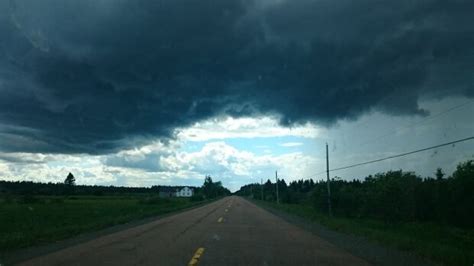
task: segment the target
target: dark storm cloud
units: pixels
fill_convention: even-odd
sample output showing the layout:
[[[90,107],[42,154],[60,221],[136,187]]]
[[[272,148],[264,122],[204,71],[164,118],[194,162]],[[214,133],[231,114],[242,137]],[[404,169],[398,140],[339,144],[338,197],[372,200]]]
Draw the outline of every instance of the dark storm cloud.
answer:
[[[473,2],[469,0],[444,1],[424,0],[397,1],[261,0],[208,0],[154,1],[94,0],[73,1],[53,0],[0,2],[0,150],[11,151],[108,153],[128,146],[139,145],[155,137],[171,138],[175,128],[189,125],[202,119],[224,114],[236,116],[260,114],[277,114],[285,125],[309,121],[330,124],[340,119],[353,119],[365,112],[375,109],[398,115],[426,114],[417,105],[419,97],[444,97],[448,95],[473,96],[474,44]]]

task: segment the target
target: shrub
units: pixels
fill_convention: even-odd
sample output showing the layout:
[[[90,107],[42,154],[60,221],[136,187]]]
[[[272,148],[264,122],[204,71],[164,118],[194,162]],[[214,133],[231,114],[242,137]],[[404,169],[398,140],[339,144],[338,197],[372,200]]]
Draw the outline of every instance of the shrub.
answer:
[[[199,194],[194,194],[194,195],[190,197],[190,201],[195,202],[199,201],[203,201],[204,199],[203,195]]]

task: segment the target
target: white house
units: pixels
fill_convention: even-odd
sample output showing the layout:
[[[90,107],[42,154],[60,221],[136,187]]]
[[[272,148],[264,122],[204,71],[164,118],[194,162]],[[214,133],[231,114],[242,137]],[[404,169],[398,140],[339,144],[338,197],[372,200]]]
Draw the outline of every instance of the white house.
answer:
[[[188,187],[182,187],[184,188],[177,189],[176,193],[176,197],[191,197],[193,194],[193,189]]]

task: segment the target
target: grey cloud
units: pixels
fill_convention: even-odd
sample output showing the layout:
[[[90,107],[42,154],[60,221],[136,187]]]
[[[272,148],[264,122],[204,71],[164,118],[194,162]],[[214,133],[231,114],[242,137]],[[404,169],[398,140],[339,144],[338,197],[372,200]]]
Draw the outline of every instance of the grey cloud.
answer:
[[[21,164],[42,164],[49,161],[53,160],[52,156],[49,156],[37,154],[12,153],[8,153],[0,152],[0,160],[2,160],[10,163]]]
[[[104,162],[104,164],[108,166],[130,168],[143,170],[149,172],[163,172],[172,170],[169,169],[161,163],[162,157],[163,159],[164,154],[155,152],[154,153],[142,154],[137,156],[116,154],[107,156]]]
[[[302,0],[280,1],[262,6],[255,1],[215,0],[193,1],[111,1],[10,0],[0,2],[0,126],[0,149],[4,151],[21,151],[102,154],[145,143],[152,138],[173,138],[174,128],[186,126],[203,119],[225,114],[240,116],[260,114],[278,114],[283,125],[312,121],[329,125],[341,119],[353,119],[375,108],[395,115],[425,115],[426,111],[418,107],[418,99],[425,97],[444,97],[450,95],[473,96],[474,46],[474,24],[470,11],[474,10],[474,2],[467,0],[445,1],[432,0],[404,1],[356,1]],[[6,127],[29,130],[6,131]]]

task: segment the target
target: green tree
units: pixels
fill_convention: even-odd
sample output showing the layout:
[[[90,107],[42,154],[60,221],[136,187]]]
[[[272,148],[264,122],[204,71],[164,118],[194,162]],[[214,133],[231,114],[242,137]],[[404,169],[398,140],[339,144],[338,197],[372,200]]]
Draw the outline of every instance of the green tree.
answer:
[[[441,180],[444,176],[445,174],[442,169],[443,168],[437,168],[436,172],[435,173],[436,178],[437,180]]]
[[[204,182],[203,186],[202,187],[202,191],[203,195],[207,198],[212,198],[213,196],[214,185],[212,180],[211,176],[206,176]]]
[[[69,173],[64,182],[67,185],[74,186],[75,184],[75,180],[76,182],[75,178],[72,173]]]
[[[202,194],[207,198],[213,198],[221,196],[229,195],[231,194],[229,190],[223,186],[221,181],[213,182],[211,176],[206,176],[202,188]]]
[[[474,171],[474,160],[470,160],[465,162],[458,165],[452,177],[450,196],[451,202],[451,212],[449,216],[453,223],[462,226],[472,226],[472,222],[474,218]]]

